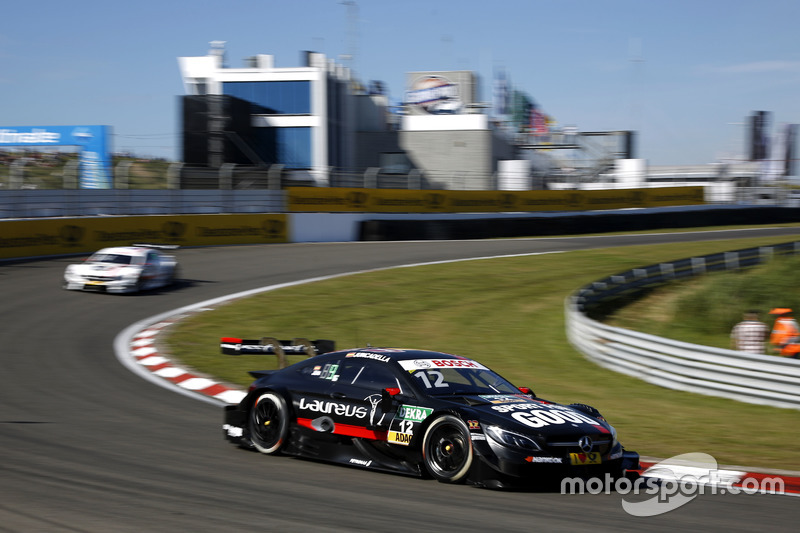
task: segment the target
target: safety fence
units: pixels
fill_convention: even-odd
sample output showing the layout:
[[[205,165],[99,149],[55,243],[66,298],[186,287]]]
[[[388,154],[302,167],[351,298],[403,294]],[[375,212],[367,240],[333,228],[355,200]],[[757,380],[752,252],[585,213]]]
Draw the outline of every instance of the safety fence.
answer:
[[[795,254],[800,251],[800,240],[783,244],[725,252],[633,269],[601,279],[583,287],[567,298],[565,308],[568,339],[573,346],[598,365],[663,387],[778,407],[800,409],[800,360],[764,355],[755,355],[737,351],[682,342],[604,324],[589,317],[591,311],[616,299],[677,279],[690,277],[711,271],[747,268],[765,262],[774,256]]]
[[[280,190],[189,190],[185,189],[151,190],[112,189],[108,190],[12,190],[0,191],[0,219],[51,217],[113,216],[126,215],[253,213],[285,213],[285,192]]]

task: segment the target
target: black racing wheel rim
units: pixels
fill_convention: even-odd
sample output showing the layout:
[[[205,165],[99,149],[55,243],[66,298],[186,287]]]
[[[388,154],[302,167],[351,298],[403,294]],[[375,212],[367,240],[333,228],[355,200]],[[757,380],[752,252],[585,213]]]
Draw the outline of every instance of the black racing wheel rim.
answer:
[[[251,426],[252,438],[258,442],[263,448],[271,448],[280,442],[282,429],[281,411],[274,401],[267,397],[260,400],[253,408],[251,412]]]
[[[456,424],[449,422],[443,422],[432,430],[427,443],[426,455],[432,474],[441,479],[453,479],[459,474],[470,459],[471,444],[461,428]]]

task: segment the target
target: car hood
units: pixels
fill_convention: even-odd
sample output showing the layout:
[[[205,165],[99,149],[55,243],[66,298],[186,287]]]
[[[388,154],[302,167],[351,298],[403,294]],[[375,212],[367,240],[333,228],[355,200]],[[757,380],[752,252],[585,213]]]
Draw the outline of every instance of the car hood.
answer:
[[[574,408],[567,406],[519,395],[476,395],[451,399],[461,404],[465,403],[478,413],[482,424],[496,424],[510,430],[515,430],[527,434],[574,436],[602,434],[611,435],[611,428],[605,420],[596,418]]]
[[[72,265],[75,272],[86,274],[92,273],[103,274],[119,274],[134,270],[140,270],[141,267],[134,265],[124,265],[109,263],[90,262]]]

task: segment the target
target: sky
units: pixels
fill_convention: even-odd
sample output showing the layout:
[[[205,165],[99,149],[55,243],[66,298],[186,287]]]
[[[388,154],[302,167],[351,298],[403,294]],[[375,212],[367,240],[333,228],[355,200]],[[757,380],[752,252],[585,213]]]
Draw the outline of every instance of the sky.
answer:
[[[227,65],[239,68],[246,57],[271,53],[278,67],[300,67],[302,51],[318,51],[353,68],[359,79],[384,81],[392,102],[402,100],[408,71],[472,70],[480,76],[480,99],[491,104],[493,76],[504,69],[513,87],[528,94],[560,126],[576,126],[579,131],[636,130],[636,157],[646,159],[649,165],[699,165],[746,157],[746,120],[755,109],[771,112],[771,135],[784,123],[800,123],[800,2],[793,0],[496,0],[492,2],[472,0],[351,0],[220,0],[54,1],[7,2],[0,20],[0,126],[108,125],[112,128],[112,151],[180,160],[179,98],[184,92],[176,58],[207,55],[210,41],[226,41]]]

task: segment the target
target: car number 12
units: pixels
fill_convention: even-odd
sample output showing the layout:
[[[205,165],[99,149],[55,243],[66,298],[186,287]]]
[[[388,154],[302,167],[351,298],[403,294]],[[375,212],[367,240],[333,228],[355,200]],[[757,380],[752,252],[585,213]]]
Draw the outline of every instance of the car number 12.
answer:
[[[444,381],[444,377],[441,371],[435,370],[428,370],[430,371],[416,373],[415,376],[421,380],[427,389],[434,388],[438,388],[449,387],[449,384]],[[434,378],[432,383],[430,378]]]

